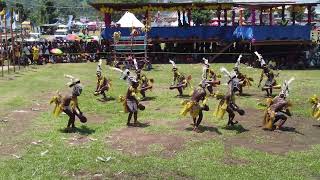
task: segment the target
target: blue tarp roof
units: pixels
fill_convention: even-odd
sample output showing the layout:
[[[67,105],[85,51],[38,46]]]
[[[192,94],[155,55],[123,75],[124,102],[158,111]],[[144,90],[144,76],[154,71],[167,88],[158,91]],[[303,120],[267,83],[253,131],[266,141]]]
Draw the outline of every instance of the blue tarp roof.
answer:
[[[311,26],[308,25],[304,26],[295,25],[295,26],[235,26],[223,26],[219,27],[213,26],[206,26],[184,27],[153,27],[148,34],[148,38],[155,39],[166,39],[170,40],[179,39],[179,40],[184,39],[184,40],[193,39],[203,40],[218,39],[228,42],[238,40],[251,40],[253,39],[258,41],[271,40],[310,40]],[[107,40],[112,40],[113,32],[121,31],[121,36],[130,36],[131,28],[106,28],[102,33],[102,37]],[[140,35],[141,36],[145,35],[142,32]]]

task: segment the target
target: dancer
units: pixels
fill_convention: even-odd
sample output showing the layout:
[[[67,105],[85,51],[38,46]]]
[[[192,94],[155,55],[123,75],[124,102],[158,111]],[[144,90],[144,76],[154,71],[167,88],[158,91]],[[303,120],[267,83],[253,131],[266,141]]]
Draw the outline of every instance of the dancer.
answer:
[[[291,112],[290,112],[289,108],[291,104],[287,99],[287,98],[289,94],[289,86],[294,79],[295,78],[291,78],[289,81],[285,81],[282,87],[280,94],[273,99],[269,99],[267,110],[266,109],[265,114],[263,122],[263,128],[267,130],[281,129],[281,128],[287,120],[287,116],[291,116]],[[276,123],[279,121],[278,125]]]
[[[51,104],[55,103],[55,107],[53,113],[55,117],[59,116],[62,112],[66,113],[69,117],[69,120],[67,126],[67,131],[69,132],[75,129],[75,117],[77,116],[80,120],[83,123],[87,122],[87,119],[83,114],[79,107],[78,100],[78,96],[80,96],[82,92],[82,85],[80,84],[80,80],[70,75],[66,75],[64,76],[70,79],[70,82],[66,84],[71,88],[72,88],[72,93],[63,97],[58,91],[57,96],[55,96],[51,99],[50,104]]]
[[[221,97],[217,97],[217,99],[221,99],[219,104],[215,112],[214,111],[214,116],[220,119],[222,119],[226,111],[228,114],[228,121],[227,126],[233,126],[238,123],[238,121],[234,121],[235,113],[234,114],[235,110],[241,116],[245,114],[245,111],[238,106],[235,102],[235,93],[240,90],[239,80],[234,73],[232,74],[229,72],[223,67],[219,70],[227,75],[230,79],[228,82],[228,91],[225,96]]]
[[[135,66],[137,78],[137,80],[139,84],[139,88],[138,88],[141,95],[142,95],[142,99],[143,101],[146,97],[146,91],[148,90],[152,90],[153,85],[154,81],[153,79],[148,79],[146,75],[145,74],[141,74],[141,69],[139,69],[136,59],[134,57],[133,61]]]
[[[101,94],[103,96],[103,100],[106,101],[107,101],[107,97],[105,93],[105,91],[108,91],[111,85],[111,80],[107,79],[106,77],[102,75],[102,69],[101,64],[102,66],[102,61],[100,58],[97,68],[96,77],[97,75],[97,84],[96,89],[94,93],[95,97],[96,96]]]
[[[201,111],[209,111],[209,108],[207,104],[206,105],[207,100],[206,86],[208,85],[206,81],[207,80],[202,80],[200,84],[199,85],[200,87],[195,90],[194,91],[191,97],[191,100],[184,101],[182,104],[184,106],[180,114],[186,116],[187,112],[188,114],[188,111],[193,119],[193,131],[199,132],[199,126],[203,118],[203,112]],[[200,102],[200,101],[202,101],[201,105]]]
[[[242,95],[243,93],[243,87],[247,87],[252,86],[253,79],[249,77],[246,76],[248,75],[243,74],[239,71],[240,63],[242,56],[242,54],[240,54],[235,65],[234,69],[233,69],[236,75],[239,80],[239,95]]]
[[[312,105],[312,115],[315,119],[320,121],[320,100],[315,94],[314,96],[309,99],[309,100]]]
[[[261,74],[261,75],[258,87],[260,87],[264,76],[268,77],[267,78],[267,79],[264,86],[262,87],[262,91],[266,91],[267,95],[267,97],[272,97],[273,89],[280,89],[281,87],[282,86],[278,85],[275,79],[279,74],[275,75],[273,71],[268,67],[261,55],[257,51],[255,52],[254,52],[257,56],[261,66],[263,70]]]
[[[169,61],[173,66],[172,70],[174,74],[173,79],[173,81],[169,89],[171,90],[176,89],[178,90],[179,94],[178,96],[182,97],[183,95],[183,91],[186,87],[190,86],[188,87],[192,88],[190,84],[191,79],[192,79],[190,74],[187,78],[183,75],[183,74],[179,72],[177,67],[176,66],[174,61],[171,60]]]
[[[207,59],[203,58],[204,62],[203,68],[202,79],[205,79],[207,82],[207,90],[208,90],[210,95],[212,96],[216,96],[218,93],[218,91],[216,89],[217,86],[220,85],[220,80],[217,79],[221,77],[221,76],[216,74],[211,68],[210,70],[210,65]]]

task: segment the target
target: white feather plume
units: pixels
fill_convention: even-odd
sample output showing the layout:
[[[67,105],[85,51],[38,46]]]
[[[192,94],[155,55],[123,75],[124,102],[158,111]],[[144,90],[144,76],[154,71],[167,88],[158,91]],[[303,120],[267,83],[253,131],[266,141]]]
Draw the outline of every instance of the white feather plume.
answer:
[[[112,67],[109,68],[112,70],[113,70],[117,71],[121,73],[124,71],[118,68]]]
[[[222,67],[221,66],[220,71],[225,74],[225,76],[231,77],[231,75],[229,71],[224,67]]]
[[[174,69],[176,66],[175,62],[173,60],[169,60],[169,62],[173,65]]]
[[[259,61],[261,66],[265,65],[266,63],[263,58],[261,54],[260,54],[256,51],[254,52],[258,58],[258,62]]]
[[[133,60],[135,67],[136,70],[138,70],[138,65],[135,57]]]
[[[235,67],[237,67],[237,69],[240,65],[241,60],[242,56],[242,54],[240,54],[238,58],[236,64],[235,62]]]
[[[203,57],[204,64],[207,64],[205,65],[209,64],[209,63],[208,59],[204,58]]]

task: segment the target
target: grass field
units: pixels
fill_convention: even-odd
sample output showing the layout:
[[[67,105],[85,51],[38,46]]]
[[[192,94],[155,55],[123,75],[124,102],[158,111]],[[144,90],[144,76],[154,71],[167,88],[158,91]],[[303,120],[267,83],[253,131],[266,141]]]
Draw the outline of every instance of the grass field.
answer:
[[[226,115],[224,120],[216,120],[212,114],[217,105],[218,101],[213,98],[209,100],[210,111],[204,113],[202,133],[191,132],[191,120],[189,116],[183,117],[179,115],[182,99],[175,97],[179,92],[168,90],[172,78],[171,65],[154,65],[155,70],[145,73],[156,80],[154,90],[146,92],[151,100],[143,102],[146,106],[146,110],[139,113],[139,122],[147,123],[145,127],[126,127],[127,114],[123,113],[123,107],[117,100],[119,95],[124,95],[127,89],[127,85],[124,81],[119,79],[120,74],[103,67],[103,69],[112,80],[112,87],[108,95],[116,99],[105,103],[97,100],[93,93],[96,81],[95,75],[96,63],[86,64],[59,64],[30,68],[0,79],[0,179],[104,179],[108,178],[123,179],[320,179],[320,128],[313,125],[319,124],[310,117],[311,106],[307,101],[309,97],[320,92],[320,71],[280,71],[279,83],[293,76],[297,79],[293,83],[289,98],[293,104],[292,108],[293,118],[289,118],[286,131],[280,132],[263,131],[260,126],[262,121],[262,111],[258,108],[257,103],[264,102],[264,93],[257,88],[261,70],[247,68],[242,64],[240,71],[254,78],[254,86],[243,90],[247,95],[236,99],[238,105],[246,110],[246,115],[242,117],[236,116],[240,123],[233,129],[225,128],[226,122]],[[79,100],[81,110],[89,117],[87,124],[81,124],[77,119],[76,124],[78,131],[74,133],[67,133],[63,131],[67,123],[67,115],[62,115],[58,118],[53,117],[51,111],[54,107],[47,104],[56,91],[69,92],[66,85],[67,80],[62,75],[67,73],[79,77],[84,85],[84,90]],[[192,74],[194,88],[199,83],[202,69],[201,64],[185,65],[178,64],[178,68],[186,74]],[[230,70],[234,64],[211,64],[217,72],[222,65]],[[226,85],[220,85],[218,91],[225,92]],[[185,90],[185,94],[189,94],[189,90]],[[103,161],[96,159],[102,157]],[[222,82],[227,82],[223,77]]]

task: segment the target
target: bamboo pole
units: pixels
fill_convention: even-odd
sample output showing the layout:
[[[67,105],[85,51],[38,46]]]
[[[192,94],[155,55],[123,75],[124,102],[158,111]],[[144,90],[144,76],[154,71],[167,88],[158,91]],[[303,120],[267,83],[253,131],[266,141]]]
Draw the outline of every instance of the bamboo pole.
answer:
[[[10,71],[9,73],[10,69],[10,61],[8,59],[8,42],[7,27],[6,29],[7,25],[7,23],[6,14],[4,19],[5,21],[5,28],[4,26],[5,34],[5,45],[6,55],[5,56],[7,60],[8,66],[8,70],[7,70],[9,75]]]
[[[10,13],[11,18],[10,16],[11,20],[10,21],[10,25],[11,41],[11,51],[12,51],[11,55],[11,59],[13,64],[13,69],[15,73],[15,45],[14,47],[15,42],[14,44],[15,39],[13,35],[13,27],[12,27],[14,19],[13,18],[13,9],[12,7]]]

